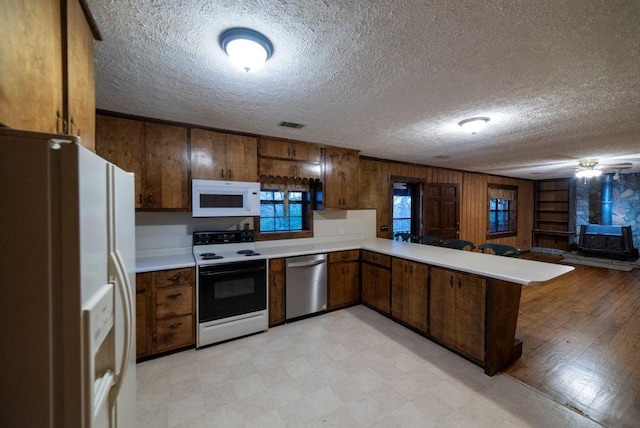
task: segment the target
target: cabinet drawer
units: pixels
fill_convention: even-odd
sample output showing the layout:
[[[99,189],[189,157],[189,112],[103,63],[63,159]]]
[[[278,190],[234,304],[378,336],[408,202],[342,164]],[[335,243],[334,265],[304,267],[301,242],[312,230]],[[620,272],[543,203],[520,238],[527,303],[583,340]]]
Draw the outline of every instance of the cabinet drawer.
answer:
[[[157,271],[156,274],[155,283],[157,287],[161,287],[178,285],[187,284],[194,284],[194,268],[185,268],[183,269],[176,269],[161,271]]]
[[[157,290],[156,299],[156,319],[160,319],[172,316],[191,314],[193,313],[193,286],[189,285],[167,288]]]
[[[334,252],[329,254],[329,262],[331,263],[351,261],[358,261],[360,254],[360,250],[350,250],[348,251]]]
[[[389,268],[391,264],[391,257],[389,256],[369,251],[362,251],[362,260],[368,262],[380,265]]]
[[[192,314],[179,317],[171,318],[157,321],[157,352],[160,352],[184,346],[190,345],[194,343],[193,330],[194,332],[193,318]]]

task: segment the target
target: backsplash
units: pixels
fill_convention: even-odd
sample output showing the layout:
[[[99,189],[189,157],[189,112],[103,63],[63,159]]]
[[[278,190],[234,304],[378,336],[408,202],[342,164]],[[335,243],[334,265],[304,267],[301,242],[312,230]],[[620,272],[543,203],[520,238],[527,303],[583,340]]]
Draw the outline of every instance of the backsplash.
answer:
[[[192,246],[192,235],[194,231],[213,230],[237,230],[248,224],[249,229],[254,229],[254,218],[225,217],[221,218],[193,218],[191,213],[179,212],[138,212],[135,217],[136,225],[136,250],[152,250],[172,248],[186,248]],[[373,208],[369,210],[334,210],[314,211],[313,227],[315,238],[345,235],[363,235],[367,238],[376,238],[376,212]]]

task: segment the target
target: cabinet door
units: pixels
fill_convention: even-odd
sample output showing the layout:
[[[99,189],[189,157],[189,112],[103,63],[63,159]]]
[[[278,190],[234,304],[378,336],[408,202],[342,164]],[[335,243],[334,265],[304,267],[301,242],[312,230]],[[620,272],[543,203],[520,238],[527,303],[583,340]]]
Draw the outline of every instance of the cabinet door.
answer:
[[[342,187],[343,209],[358,209],[359,207],[358,195],[359,165],[359,155],[358,151],[352,150],[343,150],[342,159],[342,165],[343,180]]]
[[[335,309],[350,304],[357,303],[359,299],[359,277],[360,271],[358,262],[343,262],[339,263],[329,263],[329,309]]]
[[[191,173],[193,179],[221,180],[225,179],[226,161],[226,134],[217,132],[195,128],[191,130]]]
[[[68,108],[67,116],[69,134],[80,136],[82,145],[95,152],[95,56],[94,37],[79,0],[67,0],[67,56],[68,76],[67,80]]]
[[[144,122],[108,116],[98,115],[96,119],[96,153],[126,171],[134,173],[135,179],[136,208],[143,208],[143,181],[145,173],[145,133]]]
[[[285,286],[284,259],[282,258],[269,260],[269,327],[280,324],[285,323],[285,313],[284,296]]]
[[[403,310],[405,286],[406,281],[408,281],[407,274],[407,261],[402,259],[392,258],[392,269],[393,275],[391,287],[391,315],[400,320],[404,321]]]
[[[144,291],[136,291],[136,353],[137,357],[145,356],[149,353],[148,342],[149,344],[150,332],[148,322],[148,312],[149,308],[147,298],[147,293]]]
[[[42,132],[63,132],[58,120],[57,114],[63,115],[62,100],[62,70],[61,7],[59,0],[2,0],[0,19],[0,123],[13,128]]]
[[[485,350],[485,322],[486,280],[476,276],[457,272],[455,276],[456,298],[456,338],[455,345],[457,349],[478,359],[484,362]]]
[[[227,166],[227,180],[244,181],[255,182],[257,179],[257,139],[251,137],[229,134],[227,136],[227,150],[226,154]]]
[[[343,174],[341,165],[342,159],[342,150],[331,148],[327,148],[325,152],[325,172],[324,185],[325,187],[324,204],[326,208],[333,208],[337,209],[342,208],[342,192]]]
[[[362,263],[362,301],[370,305],[376,306],[376,294],[375,275],[375,271],[376,267],[374,265],[367,263]]]
[[[359,184],[358,186],[359,208],[364,209],[376,209],[377,237],[384,238],[391,238],[391,202],[392,198],[389,177],[389,164],[385,162],[370,160],[359,160]]]
[[[266,138],[262,138],[260,141],[260,156],[265,157],[271,157],[278,158],[287,159],[291,158],[292,151],[290,142],[279,141]]]
[[[146,178],[143,191],[143,207],[150,209],[167,209],[188,210],[190,206],[188,177],[189,167],[187,132],[186,128],[152,123],[145,123],[146,169]]]
[[[308,162],[315,163],[321,163],[321,147],[315,144],[310,143],[296,142],[291,142],[291,153],[290,157],[295,160]]]
[[[444,269],[431,267],[430,278],[431,282],[430,289],[431,293],[429,303],[430,311],[429,334],[442,342],[448,346],[452,347],[456,347],[456,325],[455,321],[456,313],[456,290],[454,286],[455,280],[455,273]]]
[[[403,320],[420,331],[427,332],[428,285],[428,267],[423,264],[406,261],[406,278],[403,296]]]
[[[390,314],[391,283],[391,279],[390,270],[385,268],[376,267],[375,279],[376,299],[376,307],[386,314]]]

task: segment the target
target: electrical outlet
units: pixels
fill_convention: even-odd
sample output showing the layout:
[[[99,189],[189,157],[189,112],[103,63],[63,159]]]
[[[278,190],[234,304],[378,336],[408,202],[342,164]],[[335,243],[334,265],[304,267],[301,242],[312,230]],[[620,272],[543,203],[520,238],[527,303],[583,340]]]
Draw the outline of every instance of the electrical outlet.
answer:
[[[339,235],[344,235],[344,227],[340,227],[339,230]]]

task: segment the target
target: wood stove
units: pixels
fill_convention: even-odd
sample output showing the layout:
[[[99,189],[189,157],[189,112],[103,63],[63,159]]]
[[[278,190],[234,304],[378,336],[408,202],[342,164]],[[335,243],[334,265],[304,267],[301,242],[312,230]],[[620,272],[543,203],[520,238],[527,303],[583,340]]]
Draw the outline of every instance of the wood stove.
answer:
[[[621,226],[607,225],[590,224],[586,225],[581,225],[578,248],[582,254],[588,255],[627,260],[634,260],[638,258],[638,249],[634,248],[632,236],[631,226]]]

